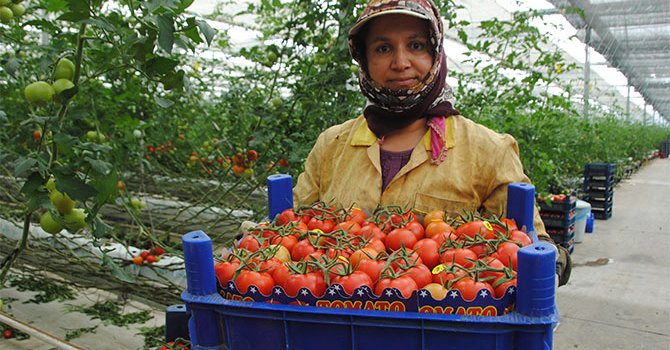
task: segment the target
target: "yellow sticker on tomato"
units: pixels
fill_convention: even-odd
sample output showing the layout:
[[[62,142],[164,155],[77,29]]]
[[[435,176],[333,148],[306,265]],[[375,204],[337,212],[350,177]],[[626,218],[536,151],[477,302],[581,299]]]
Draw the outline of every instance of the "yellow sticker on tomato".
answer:
[[[435,266],[432,271],[432,274],[436,275],[440,273],[441,272],[446,270],[446,268],[444,264],[440,264],[436,266]]]
[[[494,230],[493,229],[492,225],[489,223],[491,222],[485,221],[483,223],[486,228],[490,231]]]
[[[350,263],[348,259],[345,257],[340,255],[339,257],[338,255],[338,259],[348,264]]]

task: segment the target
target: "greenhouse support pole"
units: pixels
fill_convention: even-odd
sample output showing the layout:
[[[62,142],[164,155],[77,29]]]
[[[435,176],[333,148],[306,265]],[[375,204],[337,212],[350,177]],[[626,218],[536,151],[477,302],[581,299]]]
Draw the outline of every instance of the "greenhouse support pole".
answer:
[[[585,51],[584,74],[584,104],[583,117],[587,119],[589,118],[589,105],[590,73],[590,47],[591,27],[587,26],[585,30]]]
[[[626,111],[626,120],[629,121],[630,119],[630,98],[631,90],[631,86],[628,82],[627,87],[627,92]]]
[[[643,112],[643,121],[642,119],[643,125],[646,125],[647,119],[647,104],[646,100],[645,100]]]

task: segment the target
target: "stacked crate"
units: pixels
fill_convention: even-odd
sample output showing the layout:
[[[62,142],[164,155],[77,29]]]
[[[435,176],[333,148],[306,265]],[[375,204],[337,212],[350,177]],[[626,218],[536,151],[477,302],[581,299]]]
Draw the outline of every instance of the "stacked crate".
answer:
[[[546,231],[556,243],[564,247],[571,253],[574,248],[575,221],[576,215],[576,202],[577,200],[576,193],[560,197],[554,196],[548,201],[540,199],[538,202],[540,209],[540,215],[545,226]]]
[[[662,142],[660,146],[660,157],[663,158],[668,158],[668,157],[670,154],[670,140],[668,140],[663,142]]]
[[[604,220],[608,219],[612,216],[613,198],[615,181],[616,165],[609,163],[590,163],[585,165],[584,174],[584,183],[583,187],[584,195],[584,200],[590,203],[592,212],[595,218]]]

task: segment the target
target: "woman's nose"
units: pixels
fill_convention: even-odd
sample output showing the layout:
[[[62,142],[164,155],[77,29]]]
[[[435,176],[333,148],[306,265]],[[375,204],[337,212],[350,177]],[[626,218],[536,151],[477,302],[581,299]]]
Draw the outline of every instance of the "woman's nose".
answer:
[[[410,62],[410,56],[408,51],[407,53],[407,50],[400,48],[402,49],[397,49],[394,53],[392,64],[392,69],[399,70],[404,70],[410,67],[411,63]]]

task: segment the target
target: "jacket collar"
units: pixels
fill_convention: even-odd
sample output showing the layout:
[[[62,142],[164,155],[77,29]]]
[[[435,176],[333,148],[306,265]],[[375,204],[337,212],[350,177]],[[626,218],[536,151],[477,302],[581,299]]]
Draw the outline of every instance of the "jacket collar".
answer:
[[[363,146],[368,147],[375,143],[378,140],[376,136],[369,128],[364,118],[359,118],[362,120],[356,129],[350,144],[352,146]],[[445,145],[449,150],[455,146],[454,133],[453,131],[454,127],[454,118],[448,117],[445,122],[445,128],[444,132],[445,138]],[[423,137],[424,148],[428,151],[432,150],[431,142],[431,134],[429,129]]]

